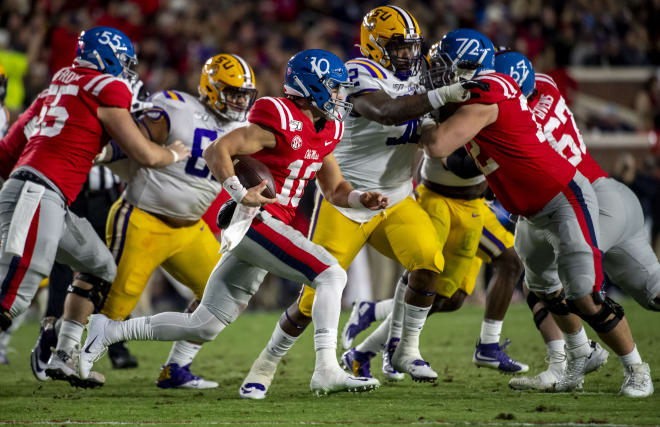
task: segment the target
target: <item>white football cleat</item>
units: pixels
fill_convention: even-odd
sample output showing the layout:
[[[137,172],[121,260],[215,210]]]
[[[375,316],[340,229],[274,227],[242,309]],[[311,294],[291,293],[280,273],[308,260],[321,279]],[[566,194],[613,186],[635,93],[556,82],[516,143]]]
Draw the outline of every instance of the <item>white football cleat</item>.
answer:
[[[380,382],[376,378],[356,377],[349,374],[338,366],[320,369],[315,369],[310,382],[310,390],[317,396],[323,396],[332,393],[345,391],[352,392],[366,392],[376,389],[380,386]]]
[[[637,398],[641,398],[649,396],[653,394],[654,388],[650,374],[650,369],[648,363],[639,363],[624,368],[624,374],[625,378],[619,394],[628,397]]]
[[[103,314],[90,315],[87,327],[87,336],[82,350],[80,353],[79,363],[80,375],[84,380],[88,377],[94,363],[102,357],[107,350],[108,343],[105,336],[105,328],[112,321]]]
[[[192,374],[191,369],[191,363],[180,367],[177,363],[171,363],[163,366],[156,382],[156,385],[160,388],[167,389],[171,388],[190,389],[204,389],[217,388],[220,384]]]
[[[394,352],[399,341],[399,338],[392,338],[388,344],[386,348],[383,348],[382,355],[382,374],[388,381],[395,382],[401,381],[405,379],[405,374],[394,369],[391,363],[391,357]]]
[[[89,373],[88,377],[83,379],[79,376],[77,363],[78,353],[79,349],[75,349],[72,355],[67,354],[64,350],[53,351],[46,367],[45,371],[46,375],[54,380],[59,380],[68,381],[72,386],[84,388],[94,388],[103,386],[105,382],[105,377],[100,373],[93,371]]]
[[[598,342],[591,340],[590,343],[591,351],[587,359],[585,367],[585,375],[595,371],[599,369],[607,363],[609,352],[601,346]]]
[[[566,363],[562,361],[562,363],[551,364],[548,369],[534,376],[516,376],[510,379],[509,384],[510,388],[517,390],[541,390],[539,391],[551,390],[556,383],[562,378]]]
[[[438,375],[430,366],[428,362],[424,361],[418,349],[412,348],[405,348],[399,343],[391,358],[391,366],[397,371],[403,373],[408,373],[415,382],[433,382],[437,380]]]
[[[248,374],[244,380],[239,390],[239,396],[242,398],[260,400],[265,398],[269,387],[273,379],[277,369],[278,364],[272,361],[267,360],[264,356],[265,348],[254,362]]]

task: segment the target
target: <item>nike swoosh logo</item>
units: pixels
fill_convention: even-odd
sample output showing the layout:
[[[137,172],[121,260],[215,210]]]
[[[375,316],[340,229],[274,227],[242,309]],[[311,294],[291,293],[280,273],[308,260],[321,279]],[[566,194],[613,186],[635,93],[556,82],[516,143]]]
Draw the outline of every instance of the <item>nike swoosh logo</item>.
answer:
[[[364,378],[352,376],[350,377],[354,380],[366,382],[370,380],[366,379],[368,378]]]
[[[92,353],[89,350],[90,348],[94,343],[98,337],[99,336],[95,336],[93,340],[87,345],[84,351],[86,352],[84,353]]]
[[[250,390],[243,387],[241,387],[241,391],[245,394],[248,394],[252,392],[253,390],[250,389]]]
[[[325,146],[327,146],[333,143],[333,141],[327,141],[326,143],[325,141]]]
[[[499,362],[499,360],[495,358],[485,357],[481,356],[481,353],[477,353],[475,356],[476,359],[480,361],[489,362]]]
[[[480,215],[478,214],[472,214],[473,219],[474,217],[478,217]]]

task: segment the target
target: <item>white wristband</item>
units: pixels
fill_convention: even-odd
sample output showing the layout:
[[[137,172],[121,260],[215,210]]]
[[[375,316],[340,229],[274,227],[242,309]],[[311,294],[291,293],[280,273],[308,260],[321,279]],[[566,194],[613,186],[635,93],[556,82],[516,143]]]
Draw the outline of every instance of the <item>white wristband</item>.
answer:
[[[241,184],[237,176],[234,175],[228,178],[223,182],[222,186],[237,203],[240,203],[247,193],[247,189]]]
[[[173,163],[177,163],[179,160],[180,159],[178,153],[175,151],[171,149],[168,150],[173,154],[174,158],[174,159]]]
[[[349,207],[354,208],[363,208],[364,206],[361,201],[360,199],[363,192],[357,190],[353,190],[349,193],[348,198],[348,203]]]
[[[444,98],[441,94],[441,89],[443,88],[438,88],[427,92],[427,95],[430,103],[433,108],[433,109],[437,109],[445,105]]]

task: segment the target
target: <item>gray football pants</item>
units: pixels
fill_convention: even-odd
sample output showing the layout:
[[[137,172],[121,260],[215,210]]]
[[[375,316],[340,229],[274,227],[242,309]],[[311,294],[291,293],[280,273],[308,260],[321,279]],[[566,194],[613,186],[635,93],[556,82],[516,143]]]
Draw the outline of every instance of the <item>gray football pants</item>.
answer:
[[[69,211],[64,200],[60,194],[47,188],[43,195],[38,208],[30,224],[23,255],[19,257],[6,252],[0,247],[0,306],[15,318],[28,308],[42,280],[49,275],[54,261],[71,266],[72,270],[93,275],[109,282],[113,282],[116,272],[116,267],[112,256],[105,244],[97,235],[90,223]],[[4,249],[11,221],[31,220],[24,218],[12,218],[19,197],[25,181],[9,178],[0,191],[0,240]]]

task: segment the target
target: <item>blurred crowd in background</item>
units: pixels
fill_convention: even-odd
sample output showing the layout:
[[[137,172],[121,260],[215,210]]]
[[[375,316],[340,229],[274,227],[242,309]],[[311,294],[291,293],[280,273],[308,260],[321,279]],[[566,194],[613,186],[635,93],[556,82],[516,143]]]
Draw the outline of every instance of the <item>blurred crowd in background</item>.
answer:
[[[359,55],[360,21],[367,11],[388,1],[323,0],[1,0],[0,5],[0,60],[10,79],[6,103],[14,118],[45,88],[56,71],[72,62],[79,32],[96,25],[112,26],[125,32],[135,43],[139,59],[138,72],[150,91],[174,88],[196,94],[202,65],[206,59],[220,52],[236,53],[245,58],[255,71],[260,95],[280,96],[285,65],[295,51],[307,48],[327,49],[346,59]],[[536,69],[551,74],[570,103],[579,86],[566,70],[570,66],[617,66],[656,67],[660,62],[660,0],[401,0],[394,3],[410,10],[421,26],[427,47],[458,26],[479,29],[491,38],[496,46],[506,46],[526,54],[533,62]],[[656,158],[640,165],[633,156],[621,156],[613,173],[633,188],[641,200],[650,224],[656,224],[651,235],[660,237],[660,182]],[[632,107],[641,119],[637,131],[660,130],[660,74],[655,71],[635,95]],[[605,130],[611,130],[583,118],[581,126]],[[383,269],[371,269],[376,276],[366,280],[380,283]],[[279,298],[277,305],[288,304],[289,300]],[[288,285],[289,293],[295,293],[297,288]],[[264,302],[278,300],[274,297],[265,297]],[[375,290],[374,297],[387,296]],[[392,271],[388,276],[395,277],[399,271]]]
[[[221,51],[239,53],[255,68],[261,95],[280,95],[284,64],[295,51],[311,47],[327,49],[347,59],[358,55],[359,29],[363,14],[384,1],[330,0],[85,0],[2,0],[0,8],[0,60],[12,78],[8,102],[10,109],[20,111],[46,86],[52,74],[72,61],[79,31],[97,25],[109,25],[124,31],[138,46],[140,75],[151,90],[174,88],[196,93],[201,66],[207,58]],[[660,0],[402,0],[395,3],[408,8],[419,21],[428,45],[438,40],[447,32],[457,27],[471,27],[481,30],[491,38],[496,46],[508,46],[526,54],[539,70],[551,72],[561,87],[570,87],[575,84],[562,70],[568,65],[634,66],[660,64]],[[650,117],[645,126],[654,127],[660,105],[660,88],[655,77],[648,84],[638,103],[640,109],[648,110]]]

